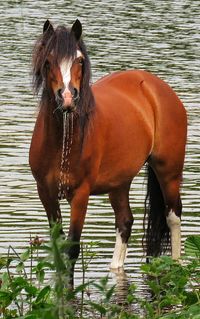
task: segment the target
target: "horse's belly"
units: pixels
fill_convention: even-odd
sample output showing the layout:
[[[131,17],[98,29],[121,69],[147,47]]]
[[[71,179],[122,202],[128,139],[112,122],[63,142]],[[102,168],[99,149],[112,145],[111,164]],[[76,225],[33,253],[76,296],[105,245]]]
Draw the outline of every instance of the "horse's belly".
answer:
[[[99,169],[98,175],[92,191],[93,194],[102,193],[106,193],[115,188],[132,181],[132,180],[138,173],[148,157],[151,150],[151,145],[150,140],[148,144],[147,140],[142,143],[133,143],[131,148],[131,145],[122,145],[115,148],[110,152],[105,153],[105,155],[102,159]]]

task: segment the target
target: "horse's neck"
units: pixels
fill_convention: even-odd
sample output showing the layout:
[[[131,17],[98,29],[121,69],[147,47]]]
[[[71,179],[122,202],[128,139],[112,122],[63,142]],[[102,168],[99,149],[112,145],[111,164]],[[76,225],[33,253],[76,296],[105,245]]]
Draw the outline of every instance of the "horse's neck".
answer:
[[[61,138],[62,138],[62,123],[60,123],[59,119],[57,119],[54,115],[50,113],[44,112],[41,116],[41,120],[43,123],[43,137],[45,141],[45,143],[49,143],[48,144],[53,146],[55,145],[59,146]]]
[[[84,135],[84,129],[86,125],[86,121],[84,117],[80,118],[77,114],[63,114],[57,109],[57,105],[55,101],[54,95],[48,91],[43,91],[43,96],[39,116],[42,123],[43,121],[43,136],[45,139],[45,143],[50,143],[54,147],[60,148],[64,141],[70,139],[69,143],[73,144],[73,147],[77,153],[78,152],[81,151]]]

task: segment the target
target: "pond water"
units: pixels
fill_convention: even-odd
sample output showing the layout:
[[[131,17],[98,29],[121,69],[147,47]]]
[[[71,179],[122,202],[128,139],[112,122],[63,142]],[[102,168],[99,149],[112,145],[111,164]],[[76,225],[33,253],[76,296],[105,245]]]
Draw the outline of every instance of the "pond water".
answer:
[[[0,159],[1,163],[0,178],[0,254],[6,254],[9,244],[19,250],[28,244],[30,235],[49,239],[48,222],[43,208],[38,198],[35,182],[31,174],[28,163],[29,146],[37,112],[37,99],[32,93],[30,72],[31,68],[31,54],[33,45],[37,37],[42,31],[44,21],[48,18],[56,25],[61,24],[70,26],[77,17],[81,20],[84,30],[84,38],[87,45],[92,65],[93,82],[104,75],[116,70],[133,69],[143,69],[153,72],[169,83],[174,89],[182,100],[187,110],[189,121],[187,151],[186,155],[182,193],[183,207],[182,230],[182,242],[190,234],[200,234],[200,216],[200,113],[200,74],[199,70],[200,52],[200,22],[199,15],[200,1],[162,1],[157,0],[127,1],[123,0],[99,1],[68,1],[60,0],[54,1],[6,0],[1,2],[0,25],[1,33],[0,38],[1,44],[0,83]],[[95,241],[100,243],[92,248],[96,254],[87,271],[87,278],[93,278],[98,279],[109,273],[109,264],[111,260],[115,239],[114,218],[107,195],[91,197],[82,238],[84,243]],[[142,288],[142,280],[139,268],[141,264],[143,255],[141,240],[143,232],[142,223],[145,191],[144,170],[133,181],[130,196],[130,201],[135,220],[129,247],[129,251],[125,266],[128,281],[138,283]],[[62,201],[63,218],[66,232],[69,218],[69,207]],[[81,281],[81,262],[78,260],[75,276],[77,284]]]

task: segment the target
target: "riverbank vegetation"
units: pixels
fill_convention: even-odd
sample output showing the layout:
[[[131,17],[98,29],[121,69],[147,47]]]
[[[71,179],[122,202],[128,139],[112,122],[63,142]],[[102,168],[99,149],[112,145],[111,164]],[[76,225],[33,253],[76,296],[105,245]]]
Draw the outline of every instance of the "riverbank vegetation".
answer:
[[[59,228],[55,226],[51,235],[52,239],[49,243],[45,243],[37,237],[30,240],[30,244],[20,255],[10,246],[7,256],[0,258],[0,318],[7,319],[17,318],[24,319],[73,319],[77,318],[86,319],[92,318],[117,319],[189,319],[200,319],[200,236],[189,236],[185,242],[185,253],[180,264],[169,257],[165,256],[153,259],[149,264],[143,264],[141,268],[147,293],[142,296],[138,293],[138,288],[132,283],[127,289],[127,294],[123,303],[117,303],[115,299],[116,286],[110,284],[108,277],[101,278],[99,282],[86,280],[85,274],[94,255],[92,248],[95,242],[86,246],[82,245],[81,254],[83,276],[82,281],[73,291],[67,287],[69,261],[62,252],[66,249],[66,242],[59,237]],[[95,298],[92,296],[95,289]],[[98,293],[99,299],[95,300]]]

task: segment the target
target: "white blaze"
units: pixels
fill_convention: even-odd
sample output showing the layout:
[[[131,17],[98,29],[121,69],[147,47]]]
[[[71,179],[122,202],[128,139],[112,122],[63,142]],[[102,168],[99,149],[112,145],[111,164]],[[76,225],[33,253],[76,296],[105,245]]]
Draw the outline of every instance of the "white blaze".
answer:
[[[65,60],[67,59],[63,60],[60,66],[60,69],[63,81],[65,88],[68,88],[69,86],[69,85],[71,78],[71,74],[72,60]]]
[[[63,81],[65,88],[69,90],[69,84],[71,80],[71,69],[73,62],[73,60],[71,59],[65,59],[61,62],[60,69]],[[81,51],[79,50],[77,50],[76,57],[77,58],[81,57],[82,55]]]
[[[121,235],[118,229],[116,231],[116,240],[114,252],[112,260],[110,267],[112,269],[118,269],[123,267],[125,258],[126,256],[127,247],[127,243],[124,243],[123,244]]]
[[[60,67],[60,69],[64,85],[64,88],[62,94],[63,100],[63,104],[66,108],[67,107],[72,105],[72,100],[73,96],[69,88],[69,86],[71,79],[71,69],[73,64],[73,60],[71,59],[64,59],[61,64]],[[81,57],[82,55],[81,51],[79,50],[77,50],[76,54],[76,58]]]
[[[168,226],[170,230],[171,240],[172,254],[172,258],[175,259],[179,259],[181,255],[181,221],[179,217],[172,211],[170,211],[169,214],[166,219],[167,221]]]

